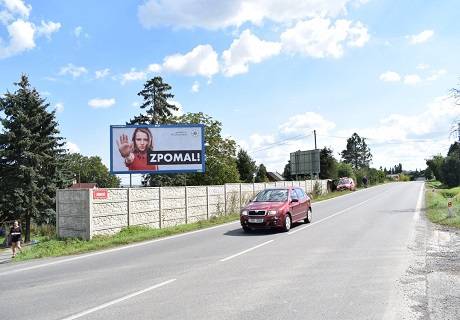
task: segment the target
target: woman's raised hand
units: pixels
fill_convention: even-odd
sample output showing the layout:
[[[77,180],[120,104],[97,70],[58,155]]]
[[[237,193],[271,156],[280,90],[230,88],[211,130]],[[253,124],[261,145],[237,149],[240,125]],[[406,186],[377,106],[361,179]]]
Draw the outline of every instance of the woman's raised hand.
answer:
[[[133,150],[133,144],[131,143],[129,143],[129,139],[127,135],[123,134],[122,134],[119,139],[120,140],[116,140],[118,147],[120,153],[122,157],[127,158]]]

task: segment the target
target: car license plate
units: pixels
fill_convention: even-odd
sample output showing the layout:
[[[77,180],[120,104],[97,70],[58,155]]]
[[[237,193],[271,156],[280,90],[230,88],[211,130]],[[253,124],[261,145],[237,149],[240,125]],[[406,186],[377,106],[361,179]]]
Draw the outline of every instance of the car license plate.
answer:
[[[264,219],[248,219],[248,222],[251,223],[263,223],[264,221]]]

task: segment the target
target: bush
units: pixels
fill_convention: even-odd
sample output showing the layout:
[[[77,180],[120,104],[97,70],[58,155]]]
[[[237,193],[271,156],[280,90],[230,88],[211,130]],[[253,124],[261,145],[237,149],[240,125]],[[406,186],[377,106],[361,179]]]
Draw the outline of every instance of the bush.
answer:
[[[402,174],[400,174],[399,181],[405,182],[410,181],[410,177],[406,175]]]

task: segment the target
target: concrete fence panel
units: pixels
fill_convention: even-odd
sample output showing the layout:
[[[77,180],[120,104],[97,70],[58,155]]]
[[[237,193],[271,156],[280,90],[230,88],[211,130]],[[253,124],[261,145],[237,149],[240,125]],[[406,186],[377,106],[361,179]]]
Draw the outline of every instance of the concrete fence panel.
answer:
[[[284,181],[273,183],[264,183],[230,184],[215,186],[198,186],[176,187],[146,188],[81,189],[58,190],[56,199],[57,227],[59,237],[74,237],[89,239],[96,235],[106,235],[115,233],[128,226],[147,226],[155,228],[161,228],[194,222],[208,219],[214,216],[237,213],[259,192],[264,189],[288,186],[299,186],[309,193],[313,192],[315,180],[305,181]],[[327,181],[317,180],[321,188],[321,193],[327,193]],[[95,196],[101,190],[106,190],[105,197]]]

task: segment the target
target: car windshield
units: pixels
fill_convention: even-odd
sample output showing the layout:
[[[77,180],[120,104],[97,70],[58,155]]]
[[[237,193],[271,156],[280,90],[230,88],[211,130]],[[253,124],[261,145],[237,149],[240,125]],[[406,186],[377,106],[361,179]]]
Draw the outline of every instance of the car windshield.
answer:
[[[256,197],[253,202],[282,202],[287,201],[288,195],[288,190],[286,189],[268,189],[270,190],[265,190],[260,192]]]
[[[339,184],[348,184],[349,182],[349,178],[342,178],[339,180]]]

